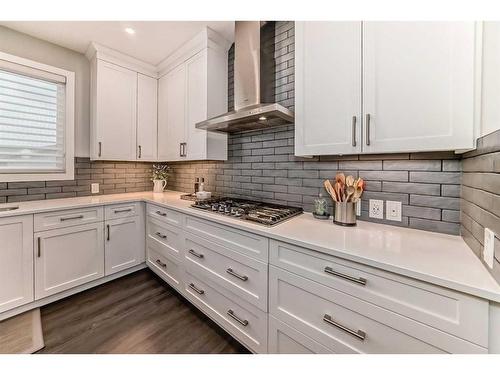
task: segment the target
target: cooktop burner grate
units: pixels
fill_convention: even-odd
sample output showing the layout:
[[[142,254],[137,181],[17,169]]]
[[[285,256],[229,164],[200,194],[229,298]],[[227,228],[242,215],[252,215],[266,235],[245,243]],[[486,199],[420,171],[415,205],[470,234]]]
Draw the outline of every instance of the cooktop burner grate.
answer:
[[[246,220],[269,226],[273,226],[300,214],[303,212],[303,208],[288,206],[235,198],[228,198],[227,197],[201,201],[196,201],[191,207],[205,210],[224,215],[233,217],[242,220]]]

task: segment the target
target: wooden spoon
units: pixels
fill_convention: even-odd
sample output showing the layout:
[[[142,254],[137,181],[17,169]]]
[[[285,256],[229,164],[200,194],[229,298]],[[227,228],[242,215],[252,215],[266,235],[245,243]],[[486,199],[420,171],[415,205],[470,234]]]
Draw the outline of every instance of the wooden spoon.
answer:
[[[346,180],[346,184],[349,188],[349,186],[354,186],[354,177],[351,175],[350,175],[346,177],[345,182]]]
[[[337,197],[334,188],[331,183],[330,180],[326,180],[325,179],[324,184],[325,189],[334,201],[337,201]]]
[[[346,179],[344,173],[337,173],[336,178],[335,176],[335,181],[341,183],[343,185],[345,185]]]

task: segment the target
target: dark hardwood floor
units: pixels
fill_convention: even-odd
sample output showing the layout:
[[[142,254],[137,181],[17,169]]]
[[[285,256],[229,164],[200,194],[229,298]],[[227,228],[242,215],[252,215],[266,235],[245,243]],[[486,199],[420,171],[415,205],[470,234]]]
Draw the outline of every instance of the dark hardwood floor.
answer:
[[[246,349],[155,275],[150,270],[143,270],[43,307],[41,310],[45,347],[37,353],[169,353],[175,354],[232,353],[249,353]]]

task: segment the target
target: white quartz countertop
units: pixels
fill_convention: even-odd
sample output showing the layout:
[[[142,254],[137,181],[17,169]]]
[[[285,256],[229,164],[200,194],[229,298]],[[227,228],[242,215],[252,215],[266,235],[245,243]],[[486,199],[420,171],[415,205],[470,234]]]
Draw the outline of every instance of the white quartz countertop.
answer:
[[[500,302],[500,287],[460,236],[448,235],[361,221],[354,227],[343,227],[333,224],[331,220],[325,221],[316,220],[308,213],[295,217],[272,228],[192,208],[190,201],[181,200],[179,192],[168,191],[163,193],[144,192],[83,197],[1,204],[0,208],[15,206],[20,207],[12,211],[0,211],[0,218],[10,216],[37,213],[65,209],[134,201],[143,201],[156,204],[240,229],[314,250],[396,273],[494,301]]]

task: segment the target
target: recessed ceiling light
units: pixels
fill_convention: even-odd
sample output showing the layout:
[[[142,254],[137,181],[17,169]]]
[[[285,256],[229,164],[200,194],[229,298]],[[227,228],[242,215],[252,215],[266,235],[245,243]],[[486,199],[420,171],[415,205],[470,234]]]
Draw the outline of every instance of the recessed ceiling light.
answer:
[[[260,122],[261,121],[264,121],[268,119],[266,118],[268,117],[263,116],[259,117]]]
[[[125,32],[132,35],[135,34],[135,30],[129,27],[128,27],[124,29]]]

